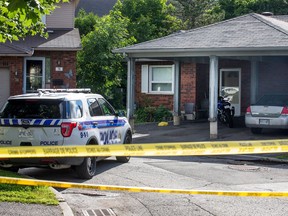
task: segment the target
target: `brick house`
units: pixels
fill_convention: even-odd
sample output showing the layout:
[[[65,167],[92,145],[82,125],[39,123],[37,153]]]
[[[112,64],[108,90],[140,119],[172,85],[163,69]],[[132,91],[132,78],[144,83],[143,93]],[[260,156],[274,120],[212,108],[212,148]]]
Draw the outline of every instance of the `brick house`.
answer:
[[[174,124],[179,124],[185,104],[191,103],[195,106],[196,116],[207,118],[210,122],[210,138],[216,138],[218,133],[217,118],[217,99],[219,94],[229,98],[235,108],[236,116],[243,116],[248,105],[255,102],[262,94],[285,92],[288,85],[288,15],[274,16],[268,12],[264,15],[253,13],[187,31],[182,31],[157,39],[114,50],[114,52],[126,54],[128,61],[128,92],[127,105],[128,116],[133,122],[134,107],[148,100],[151,106],[157,106],[161,104],[172,110],[174,115]],[[203,116],[203,110],[206,115]]]
[[[81,43],[79,31],[74,26],[75,10],[79,0],[73,0],[68,3],[59,3],[57,8],[49,15],[43,17],[49,35],[48,40],[39,36],[28,36],[22,40],[4,43],[0,43],[0,74],[1,78],[0,83],[0,108],[2,106],[10,95],[34,92],[39,88],[76,88],[76,52],[81,49]]]

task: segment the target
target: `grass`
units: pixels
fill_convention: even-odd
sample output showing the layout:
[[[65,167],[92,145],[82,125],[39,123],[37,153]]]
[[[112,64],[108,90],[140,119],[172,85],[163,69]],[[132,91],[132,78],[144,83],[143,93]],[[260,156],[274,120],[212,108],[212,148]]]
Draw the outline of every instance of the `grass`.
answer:
[[[288,160],[288,154],[284,154],[282,155],[276,156],[277,159]]]
[[[16,202],[34,204],[56,205],[60,204],[59,203],[55,195],[49,188],[50,187],[40,186],[27,186],[12,184],[0,184],[0,202]],[[0,176],[5,177],[23,178],[23,176],[19,175],[19,174],[3,170],[0,169]]]

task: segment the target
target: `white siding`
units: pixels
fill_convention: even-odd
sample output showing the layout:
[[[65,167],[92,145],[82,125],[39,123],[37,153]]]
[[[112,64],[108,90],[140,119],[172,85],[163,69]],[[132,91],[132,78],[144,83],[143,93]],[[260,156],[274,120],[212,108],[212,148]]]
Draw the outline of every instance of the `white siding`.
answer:
[[[70,1],[70,3],[62,3],[58,4],[59,7],[54,10],[51,14],[46,17],[46,27],[49,28],[55,28],[53,29],[59,28],[61,29],[74,28],[75,8],[75,1]]]

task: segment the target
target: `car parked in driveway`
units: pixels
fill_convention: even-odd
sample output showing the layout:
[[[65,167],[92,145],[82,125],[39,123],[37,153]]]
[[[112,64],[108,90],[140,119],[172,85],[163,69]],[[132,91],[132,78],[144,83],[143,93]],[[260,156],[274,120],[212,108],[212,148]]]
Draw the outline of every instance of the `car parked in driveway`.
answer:
[[[288,95],[276,94],[270,95],[265,95],[260,98],[255,104],[249,106],[246,111],[245,118],[245,126],[251,128],[251,132],[255,134],[260,134],[264,128],[287,129],[288,129]]]
[[[121,117],[116,113],[114,109],[101,95],[91,93],[90,89],[39,89],[37,93],[33,93],[13,96],[10,97],[0,114],[0,147],[8,146],[12,147],[23,146],[50,146],[93,145],[128,144],[132,142],[132,134],[130,125],[126,117]],[[73,168],[80,178],[88,179],[93,177],[96,173],[96,162],[102,158],[96,157],[66,157],[62,158],[57,158],[0,158],[0,167],[12,170],[16,170],[23,167],[49,167],[53,169]],[[119,156],[115,158],[120,162],[128,162],[131,157]]]

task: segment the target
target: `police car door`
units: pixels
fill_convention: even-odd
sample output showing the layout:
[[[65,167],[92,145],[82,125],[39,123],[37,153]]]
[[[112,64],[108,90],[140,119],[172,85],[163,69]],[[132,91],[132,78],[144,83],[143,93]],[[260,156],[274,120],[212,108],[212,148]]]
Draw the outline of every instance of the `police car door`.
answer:
[[[116,117],[115,112],[112,106],[103,98],[91,98],[89,100],[88,98],[89,110],[93,120],[94,127],[98,129],[99,133],[99,139],[98,137],[99,144],[103,145],[110,144],[117,144],[121,142],[121,133],[118,127],[118,117]]]
[[[104,115],[104,122],[105,122],[101,130],[101,142],[103,141],[104,144],[117,144],[121,143],[122,131],[121,129],[124,128],[120,126],[118,116],[117,117],[114,108],[103,98],[98,98],[98,101]]]

